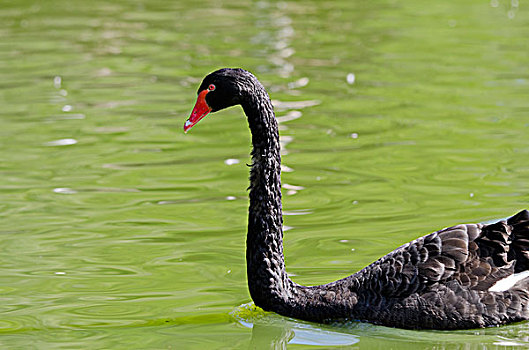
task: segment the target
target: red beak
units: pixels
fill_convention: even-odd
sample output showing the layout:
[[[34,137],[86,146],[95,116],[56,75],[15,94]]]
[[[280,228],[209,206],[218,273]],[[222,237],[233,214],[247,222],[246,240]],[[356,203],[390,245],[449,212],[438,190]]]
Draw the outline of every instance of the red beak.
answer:
[[[206,95],[210,90],[204,90],[199,93],[197,100],[190,117],[184,124],[184,132],[186,132],[195,125],[208,114],[212,110],[207,103],[205,99]]]

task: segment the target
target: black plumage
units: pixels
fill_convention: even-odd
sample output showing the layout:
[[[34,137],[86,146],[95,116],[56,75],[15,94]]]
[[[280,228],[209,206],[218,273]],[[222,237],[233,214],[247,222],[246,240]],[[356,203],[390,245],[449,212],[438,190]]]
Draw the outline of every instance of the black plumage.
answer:
[[[388,326],[417,329],[456,329],[495,326],[529,319],[529,278],[520,278],[509,286],[500,287],[497,282],[519,273],[523,276],[529,268],[529,212],[525,209],[509,219],[488,225],[480,224],[458,225],[429,234],[404,245],[350,276],[328,284],[310,287],[298,285],[287,276],[283,255],[279,133],[271,101],[263,86],[252,74],[244,70],[226,68],[208,74],[198,90],[209,110],[197,120],[188,120],[185,125],[186,131],[209,112],[240,104],[248,119],[253,144],[249,194],[250,198],[246,256],[249,291],[256,305],[279,314],[309,321],[324,322],[343,320],[360,320]]]

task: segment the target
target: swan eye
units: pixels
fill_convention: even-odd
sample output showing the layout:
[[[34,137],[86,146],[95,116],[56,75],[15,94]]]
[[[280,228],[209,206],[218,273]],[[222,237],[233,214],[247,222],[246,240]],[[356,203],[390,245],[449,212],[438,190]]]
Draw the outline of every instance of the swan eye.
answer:
[[[210,84],[208,87],[208,91],[214,91],[216,88],[217,87],[213,84]]]

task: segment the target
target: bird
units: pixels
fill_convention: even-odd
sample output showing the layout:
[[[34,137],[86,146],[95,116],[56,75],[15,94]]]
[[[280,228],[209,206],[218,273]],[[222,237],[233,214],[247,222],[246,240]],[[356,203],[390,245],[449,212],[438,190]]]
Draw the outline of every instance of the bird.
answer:
[[[322,285],[306,286],[295,283],[286,272],[283,251],[283,227],[281,181],[281,162],[278,124],[270,97],[261,82],[249,71],[239,68],[223,68],[208,74],[198,88],[197,99],[190,116],[184,123],[184,133],[188,131],[207,115],[235,105],[241,105],[247,118],[252,144],[250,171],[248,222],[246,245],[247,281],[250,295],[255,305],[263,309],[288,317],[318,323],[353,322],[357,321],[398,328],[450,330],[491,327],[529,319],[529,212],[525,209],[508,218],[492,223],[459,224],[425,235],[401,246],[348,277]]]

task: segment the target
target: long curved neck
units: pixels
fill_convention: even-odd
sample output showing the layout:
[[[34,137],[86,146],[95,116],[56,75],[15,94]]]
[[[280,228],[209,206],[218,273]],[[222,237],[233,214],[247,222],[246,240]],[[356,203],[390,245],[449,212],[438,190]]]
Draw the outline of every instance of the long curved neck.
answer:
[[[283,219],[282,214],[280,168],[281,160],[278,127],[271,101],[263,86],[255,78],[246,85],[251,88],[245,94],[241,104],[247,116],[249,125],[252,135],[252,164],[250,174],[250,198],[246,256],[248,281],[250,293],[256,305],[268,310],[275,309],[279,306],[289,302],[291,295],[292,283],[286,273],[283,255],[282,230]]]
[[[250,198],[246,256],[249,291],[256,305],[268,311],[274,311],[283,315],[315,321],[322,320],[332,317],[346,317],[344,303],[352,300],[344,279],[324,285],[307,287],[296,284],[286,274],[283,251],[282,211],[280,169],[281,162],[278,126],[271,101],[263,86],[253,76],[244,84],[247,90],[243,91],[241,104],[247,116],[252,136],[252,164],[250,174]],[[348,279],[355,279],[353,275]]]

